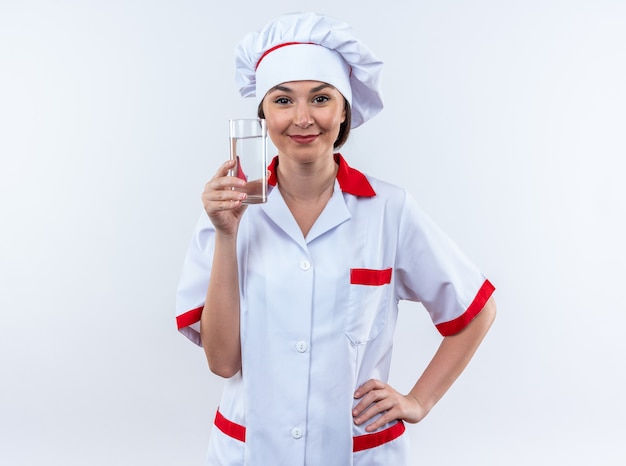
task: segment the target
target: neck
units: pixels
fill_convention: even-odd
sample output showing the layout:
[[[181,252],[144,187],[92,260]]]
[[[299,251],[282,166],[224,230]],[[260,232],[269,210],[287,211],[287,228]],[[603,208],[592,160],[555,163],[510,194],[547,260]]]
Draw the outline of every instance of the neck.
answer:
[[[301,230],[305,238],[332,196],[338,165],[334,162],[334,158],[330,156],[317,162],[305,163],[294,163],[288,160],[284,164],[281,160],[278,166],[278,188],[284,200]]]
[[[277,168],[278,182],[278,186],[283,196],[296,201],[313,202],[322,199],[327,200],[332,193],[336,177],[338,166],[335,162],[332,156],[319,161],[302,164],[294,164],[289,160],[281,160]]]

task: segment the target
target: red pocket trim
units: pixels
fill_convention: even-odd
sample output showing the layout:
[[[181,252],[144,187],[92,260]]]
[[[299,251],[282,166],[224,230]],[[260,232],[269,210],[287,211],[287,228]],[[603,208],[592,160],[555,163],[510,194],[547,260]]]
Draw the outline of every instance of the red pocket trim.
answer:
[[[379,286],[391,283],[392,268],[382,269],[384,270],[366,269],[350,269],[350,283],[353,284],[362,285]]]
[[[405,431],[405,425],[401,420],[392,426],[384,430],[374,433],[353,437],[353,452],[356,452],[373,448],[383,445],[394,440],[402,435]]]
[[[405,431],[405,425],[401,420],[392,426],[379,432],[357,436],[353,437],[353,452],[361,451],[377,447],[394,440],[401,436]],[[226,435],[241,442],[246,442],[246,427],[233,422],[227,419],[218,410],[215,417],[214,425]]]
[[[219,428],[222,432],[230,437],[245,443],[246,435],[246,428],[225,418],[218,409],[215,418],[214,422],[215,426]]]

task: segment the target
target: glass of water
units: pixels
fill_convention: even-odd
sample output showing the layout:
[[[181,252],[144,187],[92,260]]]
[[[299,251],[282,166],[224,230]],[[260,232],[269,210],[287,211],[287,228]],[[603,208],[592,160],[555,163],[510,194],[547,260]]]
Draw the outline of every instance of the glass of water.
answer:
[[[236,189],[247,193],[244,204],[255,204],[267,202],[267,134],[266,123],[264,119],[230,119],[229,123],[230,127],[230,158],[237,161],[230,174],[247,181],[246,187]]]

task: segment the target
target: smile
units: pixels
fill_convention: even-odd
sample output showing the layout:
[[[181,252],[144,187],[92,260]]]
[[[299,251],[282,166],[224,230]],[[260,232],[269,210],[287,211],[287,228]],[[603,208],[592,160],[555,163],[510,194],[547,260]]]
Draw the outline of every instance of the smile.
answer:
[[[290,138],[295,142],[299,144],[309,144],[316,140],[318,136],[317,134],[313,135],[291,135]]]

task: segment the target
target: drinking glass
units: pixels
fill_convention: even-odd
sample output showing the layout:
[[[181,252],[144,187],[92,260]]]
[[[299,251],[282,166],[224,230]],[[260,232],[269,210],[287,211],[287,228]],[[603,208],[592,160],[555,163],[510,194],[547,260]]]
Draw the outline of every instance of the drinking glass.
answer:
[[[243,204],[255,204],[267,202],[267,134],[266,123],[264,119],[232,119],[228,122],[230,126],[230,160],[236,160],[236,164],[230,174],[247,181],[246,186],[235,190],[246,192],[247,196]]]

